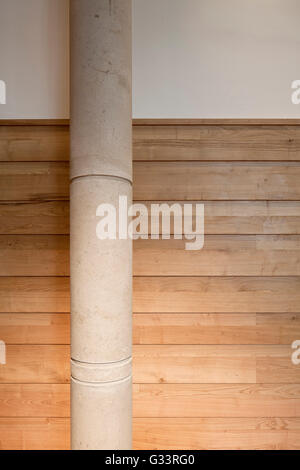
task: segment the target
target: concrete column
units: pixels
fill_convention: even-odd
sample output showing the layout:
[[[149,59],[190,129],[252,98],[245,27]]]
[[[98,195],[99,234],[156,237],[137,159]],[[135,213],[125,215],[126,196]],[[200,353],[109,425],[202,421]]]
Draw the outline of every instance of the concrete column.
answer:
[[[100,218],[95,214],[99,204],[109,203],[118,208],[119,196],[127,196],[129,205],[132,199],[131,68],[131,0],[71,0],[71,230],[71,364],[72,368],[71,391],[71,429],[73,449],[131,449],[131,364],[132,244],[130,239],[102,240],[97,239],[96,228]]]

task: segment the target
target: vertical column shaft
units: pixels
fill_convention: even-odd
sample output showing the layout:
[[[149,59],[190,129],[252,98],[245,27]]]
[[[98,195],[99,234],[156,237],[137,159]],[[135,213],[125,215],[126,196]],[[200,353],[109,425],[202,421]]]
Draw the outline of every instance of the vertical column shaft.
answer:
[[[130,205],[132,197],[132,135],[131,106],[131,0],[71,0],[71,186],[70,190],[71,206],[71,351],[71,432],[73,449],[131,449],[131,363],[132,243],[130,239],[98,240],[96,230],[99,219],[96,214],[97,207],[103,203],[112,204],[117,210],[120,196],[126,196]]]

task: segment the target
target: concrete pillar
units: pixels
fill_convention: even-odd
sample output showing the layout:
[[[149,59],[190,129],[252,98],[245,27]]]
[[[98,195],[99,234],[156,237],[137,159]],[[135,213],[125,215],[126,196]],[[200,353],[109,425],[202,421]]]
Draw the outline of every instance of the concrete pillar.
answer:
[[[131,52],[131,0],[71,0],[71,190],[71,359],[72,372],[71,385],[71,432],[73,449],[131,449],[131,360],[132,240],[98,240],[96,230],[99,219],[95,213],[99,204],[109,203],[118,208],[119,196],[127,195],[129,205],[132,197]]]

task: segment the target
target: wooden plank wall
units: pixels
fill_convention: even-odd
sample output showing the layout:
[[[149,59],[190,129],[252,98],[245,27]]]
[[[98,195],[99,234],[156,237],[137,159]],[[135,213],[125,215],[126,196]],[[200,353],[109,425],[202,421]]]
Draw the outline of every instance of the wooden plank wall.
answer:
[[[199,252],[185,251],[181,240],[141,240],[134,243],[134,448],[140,449],[300,449],[300,367],[291,363],[291,343],[300,337],[300,123],[207,122],[197,123],[138,122],[134,127],[134,199],[149,204],[153,201],[203,201],[205,205],[205,247]],[[7,343],[7,365],[0,365],[0,449],[69,449],[69,274],[68,175],[69,135],[68,125],[32,125],[23,121],[22,125],[0,125],[0,338]]]

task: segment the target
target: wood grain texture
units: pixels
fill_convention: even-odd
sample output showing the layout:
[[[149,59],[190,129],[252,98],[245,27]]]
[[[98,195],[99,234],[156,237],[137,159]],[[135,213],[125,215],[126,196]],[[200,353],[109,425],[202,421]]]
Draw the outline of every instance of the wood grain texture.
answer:
[[[55,345],[6,345],[6,364],[0,364],[0,383],[15,383],[20,384],[24,383],[31,384],[52,383],[50,384],[68,383],[70,379],[70,357],[69,346]]]
[[[67,384],[0,384],[0,418],[15,417],[49,417],[53,418],[70,417],[70,386]]]
[[[200,201],[209,200],[300,200],[299,180],[300,176],[300,163],[274,162],[270,163],[238,162],[229,163],[221,162],[136,162],[133,167],[134,173],[134,200],[196,200]]]
[[[0,203],[0,234],[23,234],[21,235],[41,234],[45,235],[50,234],[69,234],[69,201],[47,201],[40,203],[36,202],[14,203]]]
[[[197,277],[138,277],[133,280],[133,311],[143,313],[177,313],[181,312],[194,313],[256,313],[293,313],[299,311],[300,293],[300,277]]]
[[[251,201],[250,205],[248,201],[203,201],[205,218],[204,231],[205,235],[214,234],[291,234],[300,234],[300,201]],[[151,213],[151,205],[166,203],[170,205],[176,204],[180,204],[182,213],[184,213],[184,202],[180,201],[154,201],[150,202],[146,201],[141,201],[147,208],[149,214]],[[195,209],[197,201],[191,201],[193,205],[193,224],[195,221]],[[149,215],[148,227],[150,234],[151,220]],[[171,223],[170,234],[174,233],[173,223]],[[171,213],[171,220],[174,221],[174,215]],[[160,222],[160,234],[162,228]]]
[[[296,277],[268,277],[264,278],[250,277],[239,278],[235,277],[204,277],[200,278],[192,277],[139,277],[134,279],[133,286],[133,311],[137,313],[227,313],[294,313],[298,311],[300,298],[300,280]],[[0,277],[0,308],[3,313],[69,313],[69,279],[62,277],[58,278],[52,277]]]
[[[56,125],[52,126],[8,126],[0,126],[0,161],[63,161],[69,159],[69,127]]]
[[[299,368],[291,362],[292,350],[290,346],[277,346],[213,345],[204,345],[200,346],[190,345],[173,346],[167,345],[156,345],[146,346],[133,346],[133,361],[134,383],[292,383],[299,383]]]
[[[70,344],[70,318],[69,314],[33,313],[21,314],[23,313],[14,313],[12,314],[0,313],[0,331],[1,339],[7,344],[30,344],[34,345],[53,344],[65,345]]]
[[[205,215],[205,234],[295,234],[300,234],[300,202],[294,201],[254,201],[250,204],[246,201],[204,201]],[[22,203],[0,203],[0,234],[69,234],[69,201],[46,201],[41,203],[30,202]],[[150,214],[151,203],[142,201],[146,205]],[[171,224],[171,233],[173,234],[173,224]],[[174,201],[167,201],[171,206]],[[158,205],[162,201],[155,201]],[[182,209],[184,202],[180,202]]]
[[[294,384],[168,384],[134,384],[133,389],[133,416],[141,418],[192,418],[196,417],[223,418],[283,417],[300,418],[300,384]]]
[[[300,174],[300,163],[275,163],[254,163],[237,162],[233,163],[219,162],[208,163],[198,162],[134,162],[134,199],[139,200],[199,200],[300,200],[299,178]],[[0,163],[0,188],[2,201],[37,201],[62,200],[68,198],[69,189],[68,176],[69,171],[67,162],[56,162]]]
[[[8,163],[0,163],[0,201],[9,201],[20,202],[27,201],[38,202],[69,199],[69,184],[68,180],[69,170],[69,164],[66,162],[10,162]]]
[[[135,449],[168,450],[176,449],[189,450],[265,450],[294,450],[300,448],[300,418],[265,418],[232,418],[228,419],[218,418],[170,418],[166,419],[156,418],[134,418],[134,437],[133,444]]]
[[[134,313],[133,317],[134,399],[134,448],[139,449],[300,449],[300,369],[291,362],[291,343],[300,336],[299,242],[300,228],[300,120],[171,120],[134,121],[133,134],[134,170],[134,197],[148,206],[153,202],[205,202],[205,245],[203,250],[191,253],[184,250],[184,241],[138,241],[134,243]],[[68,449],[70,432],[69,355],[69,281],[68,276],[69,194],[69,122],[16,122],[0,122],[0,338],[7,343],[7,364],[0,367],[0,449]]]
[[[292,364],[291,355],[293,351],[290,346],[277,346],[214,345],[139,345],[133,347],[133,383],[139,383],[232,383],[239,384],[272,383],[276,384],[285,383],[294,384],[299,382],[299,367]],[[70,357],[69,346],[65,345],[6,345],[6,364],[0,365],[0,383],[33,384],[45,383],[58,384],[68,383],[70,379],[70,370],[69,361]]]
[[[224,418],[239,417],[300,417],[300,384],[294,384],[167,384],[133,384],[133,416],[142,418],[197,417],[220,417]],[[70,388],[68,384],[0,384],[0,417],[70,417]]]
[[[296,338],[300,338],[300,314],[258,314],[252,313],[220,314],[190,314],[186,313],[178,314],[151,314],[134,314],[133,319],[133,344],[165,345],[172,344],[184,345],[189,344],[197,345],[208,344],[216,345],[227,344],[237,345],[244,344],[262,345],[266,344],[291,345]]]
[[[299,448],[300,432],[300,420],[296,418],[233,418],[229,419],[215,418],[172,418],[166,419],[150,418],[135,418],[133,422],[133,432],[134,438],[133,445],[136,450],[142,449],[157,450],[161,449],[170,450],[175,449],[197,450],[231,449],[235,450],[246,449],[294,450]],[[68,418],[0,418],[0,448],[3,450],[7,449],[36,450],[42,449],[49,450],[66,450],[70,448],[70,431]]]
[[[171,125],[167,126],[135,125],[133,129],[133,155],[135,160],[267,160],[300,160],[300,147],[299,126],[285,125],[278,127],[256,125],[252,126],[244,125]],[[8,125],[0,125],[0,161],[60,161],[69,159],[69,127],[65,125]]]
[[[300,314],[238,314],[190,314],[186,313],[178,314],[151,314],[133,314],[133,344],[193,344],[197,345],[204,344],[271,344],[290,345],[295,339],[300,337]],[[0,318],[1,339],[7,344],[70,344],[70,319],[68,314],[27,313],[1,313]]]
[[[170,126],[174,125],[179,126],[191,126],[195,125],[208,126],[222,126],[226,125],[235,126],[286,126],[284,125],[293,126],[300,126],[300,120],[296,118],[286,118],[278,119],[270,118],[272,119],[264,118],[191,118],[172,118],[168,119],[164,118],[138,118],[133,120],[133,126]]]
[[[134,240],[133,273],[137,276],[262,276],[295,276],[300,274],[300,236],[213,236],[206,235],[203,250],[189,251],[185,249],[186,240]],[[69,276],[69,237],[62,235],[0,235],[0,276]]]
[[[0,276],[69,276],[69,237],[64,235],[0,235]]]
[[[61,277],[0,277],[0,312],[7,313],[46,313],[50,312],[57,313],[70,313],[70,308],[69,279]]]
[[[181,161],[185,160],[206,161],[231,160],[244,161],[261,161],[274,160],[293,161],[300,160],[300,126],[282,126],[278,128],[273,126],[212,126],[198,125],[182,126],[178,125],[162,126],[145,126],[137,126],[133,128],[133,158],[137,161]]]
[[[135,240],[134,245],[133,270],[135,276],[249,276],[296,276],[300,274],[300,236],[244,236],[206,235],[203,249],[192,251],[184,249],[187,241],[183,234],[183,240]],[[1,236],[0,238],[0,252],[1,250]]]
[[[70,449],[70,420],[67,418],[37,418],[0,418],[0,450],[66,450]]]

